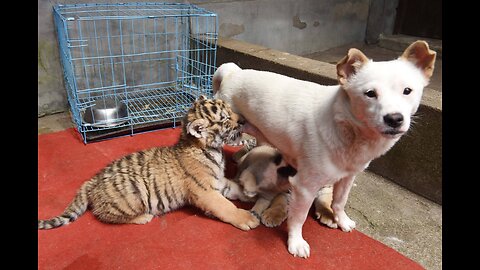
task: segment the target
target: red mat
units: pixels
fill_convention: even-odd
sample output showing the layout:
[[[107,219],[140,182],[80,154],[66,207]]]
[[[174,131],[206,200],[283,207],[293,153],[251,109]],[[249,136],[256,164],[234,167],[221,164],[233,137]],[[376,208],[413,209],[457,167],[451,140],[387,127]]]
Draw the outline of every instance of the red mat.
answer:
[[[278,228],[267,228],[262,225],[251,231],[245,232],[225,223],[205,217],[201,212],[192,207],[187,207],[154,219],[146,225],[114,225],[104,224],[96,220],[91,213],[87,212],[73,223],[63,227],[51,230],[38,231],[38,269],[244,269],[292,269],[296,268],[309,269],[423,269],[420,265],[381,243],[370,238],[356,230],[347,233],[322,226],[309,215],[303,229],[304,237],[311,245],[311,256],[307,259],[295,258],[286,251],[287,233],[286,221]],[[38,218],[49,218],[61,213],[74,196],[80,185],[113,160],[131,152],[156,146],[169,145],[176,143],[180,129],[176,128],[140,134],[84,145],[77,132],[73,129],[38,136]],[[231,176],[236,168],[229,163],[227,175]],[[228,158],[236,148],[227,148],[226,152]],[[236,203],[239,207],[248,208],[252,204]]]

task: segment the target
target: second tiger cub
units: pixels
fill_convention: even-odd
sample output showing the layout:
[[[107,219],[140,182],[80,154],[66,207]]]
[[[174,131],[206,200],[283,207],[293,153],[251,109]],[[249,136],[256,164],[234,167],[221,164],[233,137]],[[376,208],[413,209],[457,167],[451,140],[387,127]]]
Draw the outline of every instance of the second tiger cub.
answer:
[[[242,151],[245,147],[234,156],[235,160],[238,164],[238,171],[235,179],[243,188],[244,194],[248,197],[257,197],[256,203],[250,211],[256,215],[266,227],[275,227],[281,224],[287,218],[287,194],[290,188],[289,177],[293,176],[297,173],[296,169],[286,163],[279,151],[268,145],[261,145],[252,148],[251,150],[247,150]]]

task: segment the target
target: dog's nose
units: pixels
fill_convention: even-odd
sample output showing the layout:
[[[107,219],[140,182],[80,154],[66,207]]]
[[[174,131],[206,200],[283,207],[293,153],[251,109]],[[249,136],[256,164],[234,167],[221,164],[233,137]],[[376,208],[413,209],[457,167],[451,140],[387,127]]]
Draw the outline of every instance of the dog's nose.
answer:
[[[403,122],[404,119],[402,114],[400,113],[390,113],[392,114],[388,114],[383,117],[384,118],[384,122],[389,126],[395,128],[399,127]]]

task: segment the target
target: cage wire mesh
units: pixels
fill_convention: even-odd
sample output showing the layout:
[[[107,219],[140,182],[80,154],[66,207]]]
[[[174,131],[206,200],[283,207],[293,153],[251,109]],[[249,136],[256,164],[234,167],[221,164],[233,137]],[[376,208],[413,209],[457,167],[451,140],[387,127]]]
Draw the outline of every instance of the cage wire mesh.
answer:
[[[53,10],[67,95],[73,120],[86,143],[89,139],[89,134],[101,134],[109,131],[127,130],[131,135],[142,127],[169,123],[174,126],[199,95],[212,96],[212,77],[215,70],[218,23],[216,14],[192,4],[176,3],[150,3],[92,4],[79,4],[55,5]]]

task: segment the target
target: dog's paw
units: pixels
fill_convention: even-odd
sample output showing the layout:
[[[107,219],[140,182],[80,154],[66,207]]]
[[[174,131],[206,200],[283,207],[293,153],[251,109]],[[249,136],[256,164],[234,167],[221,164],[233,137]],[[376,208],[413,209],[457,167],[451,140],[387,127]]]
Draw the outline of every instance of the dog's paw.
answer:
[[[293,238],[289,237],[288,242],[288,251],[295,257],[308,258],[310,255],[310,247],[308,243],[302,238]]]
[[[341,230],[345,232],[349,232],[353,230],[356,226],[356,223],[347,216],[345,212],[340,212],[342,213],[337,214],[335,218],[336,223],[337,223]]]
[[[285,209],[280,209],[276,207],[272,207],[274,208],[269,208],[267,209],[262,213],[261,220],[264,225],[268,227],[276,227],[280,225],[287,217],[287,213]]]

